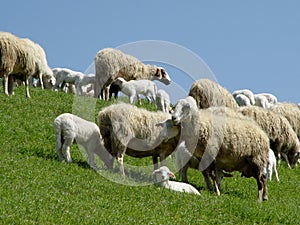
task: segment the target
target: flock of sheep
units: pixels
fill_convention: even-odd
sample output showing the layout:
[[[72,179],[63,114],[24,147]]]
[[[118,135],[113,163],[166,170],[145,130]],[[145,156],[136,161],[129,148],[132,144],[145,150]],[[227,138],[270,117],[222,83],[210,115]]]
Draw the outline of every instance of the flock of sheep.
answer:
[[[26,96],[30,98],[29,87],[31,78],[37,78],[41,87],[70,91],[78,95],[90,96],[104,100],[109,100],[114,93],[116,100],[119,91],[128,96],[129,103],[116,103],[102,109],[98,114],[98,120],[97,124],[68,113],[60,114],[53,123],[56,141],[56,148],[59,159],[72,162],[70,147],[75,142],[84,147],[88,155],[89,166],[97,170],[94,160],[95,154],[100,158],[108,169],[113,169],[114,159],[116,159],[121,175],[125,176],[123,161],[125,154],[134,157],[140,158],[152,156],[154,168],[153,177],[155,182],[158,186],[188,193],[200,194],[196,188],[188,183],[187,170],[191,168],[201,171],[204,177],[208,189],[220,195],[222,178],[232,176],[230,172],[237,171],[241,172],[242,176],[255,178],[257,182],[259,201],[268,200],[268,194],[266,180],[271,178],[274,171],[277,182],[280,180],[275,166],[283,157],[289,168],[293,168],[299,163],[300,153],[300,106],[292,103],[280,103],[274,95],[266,93],[256,94],[247,89],[239,90],[232,93],[212,80],[204,79],[198,80],[193,83],[187,97],[178,101],[172,109],[168,93],[163,90],[157,90],[154,79],[167,85],[171,83],[171,79],[163,67],[145,64],[139,60],[116,49],[108,48],[99,51],[95,57],[95,74],[86,75],[80,72],[64,68],[49,68],[47,64],[46,55],[41,46],[28,39],[19,38],[12,34],[0,31],[0,77],[2,77],[5,94],[12,95],[18,80],[24,82],[26,89]],[[174,178],[174,174],[166,166],[166,158],[173,153],[176,155],[176,160],[182,182],[170,181],[169,177]],[[152,112],[134,105],[136,98],[139,102],[142,94],[149,102],[153,101],[157,106],[158,111]]]

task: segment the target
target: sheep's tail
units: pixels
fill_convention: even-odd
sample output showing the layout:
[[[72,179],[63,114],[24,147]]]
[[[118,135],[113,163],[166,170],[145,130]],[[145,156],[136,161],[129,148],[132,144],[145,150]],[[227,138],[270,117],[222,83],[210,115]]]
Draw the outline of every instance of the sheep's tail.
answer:
[[[54,130],[56,141],[56,146],[57,154],[60,160],[63,160],[64,159],[62,151],[63,139],[61,131],[61,124],[59,119],[57,117],[54,121],[53,127],[54,125]]]

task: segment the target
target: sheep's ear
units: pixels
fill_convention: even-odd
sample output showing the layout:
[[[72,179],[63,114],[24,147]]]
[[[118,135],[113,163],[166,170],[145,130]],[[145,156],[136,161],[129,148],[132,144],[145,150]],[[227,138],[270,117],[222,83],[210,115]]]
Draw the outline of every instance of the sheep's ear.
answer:
[[[169,177],[173,178],[174,179],[177,177],[173,174],[175,173],[172,173],[170,170],[168,173]]]
[[[161,69],[159,68],[158,67],[154,76],[159,77],[160,79],[161,75]]]

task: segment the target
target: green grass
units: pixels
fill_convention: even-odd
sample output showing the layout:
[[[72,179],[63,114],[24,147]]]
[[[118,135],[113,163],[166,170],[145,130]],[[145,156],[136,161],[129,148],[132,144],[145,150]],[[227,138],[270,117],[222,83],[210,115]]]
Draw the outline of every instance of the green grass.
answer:
[[[151,184],[151,158],[137,159],[125,156],[126,165],[146,166],[146,170],[136,171],[128,167],[126,179],[120,177],[116,170],[95,172],[89,168],[78,146],[72,145],[71,154],[74,162],[69,164],[58,161],[55,148],[55,140],[52,123],[55,117],[64,112],[88,112],[88,118],[95,118],[101,108],[111,103],[82,98],[74,100],[74,96],[68,94],[31,88],[31,99],[25,99],[24,88],[16,89],[16,96],[8,97],[1,93],[0,122],[0,224],[299,224],[300,218],[300,167],[293,170],[288,169],[284,162],[278,169],[281,182],[268,182],[269,196],[269,201],[258,204],[257,199],[257,188],[255,179],[241,178],[239,174],[235,172],[233,178],[224,179],[222,193],[220,197],[206,190],[202,175],[194,170],[188,170],[190,181],[201,191],[201,196],[197,196],[160,189]],[[73,104],[76,100],[80,102],[73,109]],[[168,160],[172,168],[172,160]],[[153,104],[149,109],[154,110]]]

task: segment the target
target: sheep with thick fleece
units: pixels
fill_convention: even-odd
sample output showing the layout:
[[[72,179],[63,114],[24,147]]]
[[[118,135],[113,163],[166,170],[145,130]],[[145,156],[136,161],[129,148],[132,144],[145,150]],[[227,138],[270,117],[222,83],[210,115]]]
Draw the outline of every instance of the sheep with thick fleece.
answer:
[[[170,98],[168,93],[162,89],[160,89],[157,91],[156,98],[156,105],[158,109],[159,110],[163,112],[169,112],[170,110]]]
[[[277,181],[278,182],[279,182],[279,178],[276,166],[277,162],[276,164],[276,158],[274,152],[273,153],[272,149],[269,149],[268,159],[267,170],[267,177],[271,182],[273,172],[274,172],[275,177]]]
[[[168,167],[164,166],[161,167],[153,172],[153,175],[155,184],[161,187],[175,191],[188,193],[193,194],[200,195],[199,191],[196,188],[189,184],[181,182],[171,181],[169,180],[170,176],[171,178],[175,178],[175,177],[174,173],[171,172]]]
[[[147,79],[148,80],[157,80],[167,85],[171,83],[171,80],[164,68],[153,65],[144,64],[140,60],[117,49],[110,48],[106,48],[101,50],[96,54],[95,59],[96,80],[95,85],[94,97],[99,98],[102,90],[105,90],[105,100],[108,100],[109,96],[109,89],[111,84],[115,81],[117,77],[123,77],[126,81],[133,80]]]
[[[269,138],[270,142],[270,146],[273,151],[278,155],[278,160],[280,164],[280,158],[281,154],[287,154],[287,164],[293,167],[295,166],[299,157],[300,153],[300,146],[299,141],[296,134],[287,119],[282,116],[271,111],[260,107],[254,106],[248,107],[242,107],[237,110],[242,114],[251,118],[265,131]]]
[[[211,80],[207,79],[202,79],[195,81],[192,85],[189,92],[189,96],[191,96],[196,100],[198,108],[201,109],[208,108],[212,106],[225,106],[227,107],[236,109],[238,106],[235,100],[228,90],[217,83]]]
[[[233,97],[236,98],[236,96],[241,94],[245,96],[249,99],[250,103],[250,105],[254,105],[255,104],[255,100],[254,95],[252,91],[248,89],[240,89],[242,90],[237,90],[232,93]]]
[[[54,85],[52,89],[55,90],[60,86],[60,89],[63,91],[65,87],[66,84],[73,85],[75,85],[75,89],[77,89],[78,83],[83,79],[84,75],[83,73],[78,71],[74,71],[70,69],[66,68],[52,68],[53,74],[56,79],[55,85]]]
[[[137,97],[139,104],[141,104],[141,102],[140,95],[144,95],[147,99],[149,104],[153,99],[154,103],[156,100],[157,87],[155,83],[153,81],[147,80],[133,80],[127,81],[123,79],[125,78],[119,77],[119,79],[118,77],[114,83],[114,84],[119,86],[121,91],[122,92],[129,97],[129,101],[132,105]]]
[[[267,194],[266,177],[264,173],[267,163],[269,144],[269,139],[263,130],[252,120],[242,120],[238,118],[230,117],[225,117],[214,115],[208,110],[198,110],[196,101],[190,96],[185,99],[182,99],[177,102],[172,115],[172,120],[177,124],[181,124],[181,132],[179,144],[184,141],[187,149],[194,156],[200,160],[200,170],[205,170],[214,162],[215,179],[214,182],[217,190],[216,184],[220,183],[221,175],[224,172],[240,171],[244,177],[253,177],[256,179],[258,188],[258,201],[267,200],[268,196]]]
[[[137,107],[133,105],[124,103],[117,103],[104,108],[98,113],[98,122],[101,134],[104,140],[105,147],[117,160],[121,175],[125,176],[125,173],[123,163],[123,158],[125,154],[134,157],[140,158],[152,156],[154,166],[154,170],[158,168],[158,157],[160,157],[161,164],[165,166],[165,159],[173,152],[177,145],[178,141],[176,135],[178,131],[174,132],[174,135],[168,134],[170,138],[165,142],[161,137],[162,127],[156,125],[170,118],[170,114],[162,112],[151,112],[145,109]]]
[[[71,145],[75,142],[80,145],[84,147],[88,155],[88,163],[92,168],[96,168],[94,160],[94,154],[98,155],[108,168],[112,168],[113,159],[109,152],[105,149],[102,138],[100,133],[99,128],[95,123],[85,120],[75,115],[68,113],[64,113],[55,118],[53,125],[56,139],[56,148],[59,159],[62,160],[66,159],[68,163],[72,163],[72,159],[70,153],[70,149]]]
[[[30,99],[29,86],[29,78],[32,76],[41,76],[41,74],[47,76],[51,76],[51,73],[48,68],[45,53],[41,47],[30,40],[26,39],[20,38],[10,33],[4,32],[0,32],[0,73],[3,78],[4,85],[4,91],[6,95],[10,95],[13,93],[14,85],[14,81],[17,79],[24,81],[26,93],[26,97]]]
[[[273,107],[270,109],[274,112],[282,115],[288,120],[296,134],[297,134],[298,139],[300,140],[300,110],[297,106],[296,104],[284,102],[279,102],[281,103],[278,103]]]
[[[251,104],[250,100],[246,95],[242,94],[238,94],[234,96],[234,97],[236,101],[239,106],[250,106]]]

